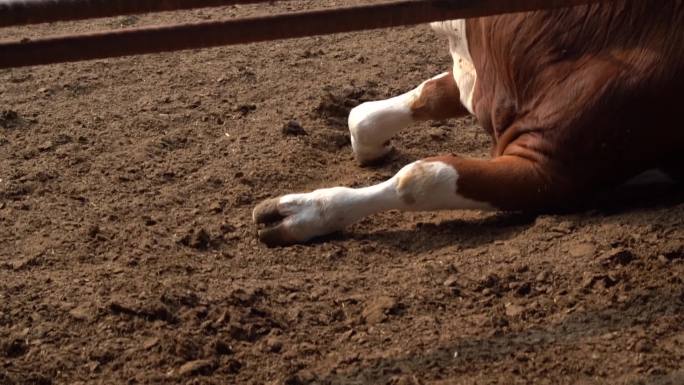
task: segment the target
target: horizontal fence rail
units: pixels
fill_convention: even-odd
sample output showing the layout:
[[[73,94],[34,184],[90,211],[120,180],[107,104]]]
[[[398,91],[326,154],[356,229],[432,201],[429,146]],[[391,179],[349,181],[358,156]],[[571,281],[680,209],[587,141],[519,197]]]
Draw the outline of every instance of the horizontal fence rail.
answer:
[[[477,17],[507,13],[552,9],[614,0],[405,0],[386,3],[258,17],[199,23],[140,28],[116,31],[44,38],[0,43],[0,68],[17,67],[163,52],[265,41],[417,24],[443,20]]]
[[[170,11],[253,3],[272,3],[285,0],[0,0],[0,27],[5,27],[50,22],[67,21],[155,12]]]

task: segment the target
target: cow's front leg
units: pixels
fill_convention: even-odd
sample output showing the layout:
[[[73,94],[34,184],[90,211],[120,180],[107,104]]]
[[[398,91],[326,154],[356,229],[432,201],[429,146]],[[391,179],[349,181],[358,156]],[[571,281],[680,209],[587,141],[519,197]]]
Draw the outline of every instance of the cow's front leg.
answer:
[[[266,225],[259,232],[259,238],[265,243],[272,246],[304,242],[313,238],[340,230],[366,216],[379,212],[394,209],[409,211],[455,209],[493,209],[492,205],[484,201],[468,198],[458,192],[459,170],[440,157],[415,162],[406,166],[390,179],[377,185],[363,188],[352,188],[338,187],[318,190],[308,193],[287,195],[262,202],[253,210],[253,218],[256,223]]]
[[[352,109],[348,121],[352,145],[357,161],[362,164],[372,163],[385,156],[391,149],[389,142],[392,137],[415,121],[428,120],[432,119],[437,120],[464,116],[468,114],[468,110],[461,104],[459,91],[452,73],[447,72],[424,82],[416,88],[404,94],[385,100],[366,102]]]
[[[368,215],[387,210],[421,211],[455,209],[506,210],[533,210],[566,203],[568,190],[549,177],[547,166],[529,158],[506,155],[490,160],[471,159],[454,156],[430,158],[407,165],[389,180],[373,186],[355,189],[340,187],[318,190],[308,193],[287,195],[266,201],[258,205],[253,212],[253,221],[264,226],[259,232],[260,239],[265,243],[272,246],[304,242],[318,236],[338,231]]]

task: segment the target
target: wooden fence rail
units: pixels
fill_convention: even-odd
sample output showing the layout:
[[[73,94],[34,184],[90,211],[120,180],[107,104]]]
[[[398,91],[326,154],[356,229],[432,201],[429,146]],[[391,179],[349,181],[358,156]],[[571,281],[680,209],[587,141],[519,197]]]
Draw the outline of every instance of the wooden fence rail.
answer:
[[[6,68],[134,55],[247,43],[400,26],[452,19],[467,18],[526,11],[552,9],[613,0],[405,0],[384,3],[257,17],[167,26],[161,26],[27,40],[0,43],[0,68]],[[102,3],[102,0],[67,0],[67,2],[89,2]],[[247,3],[251,1],[222,1],[223,4]],[[150,1],[143,1],[147,6],[141,6],[139,10],[150,10]],[[211,1],[192,0],[187,3],[211,3]],[[154,10],[169,9],[173,7],[154,6]],[[34,0],[38,5],[45,0]],[[28,4],[34,1],[24,0]],[[157,0],[161,4],[166,0]]]

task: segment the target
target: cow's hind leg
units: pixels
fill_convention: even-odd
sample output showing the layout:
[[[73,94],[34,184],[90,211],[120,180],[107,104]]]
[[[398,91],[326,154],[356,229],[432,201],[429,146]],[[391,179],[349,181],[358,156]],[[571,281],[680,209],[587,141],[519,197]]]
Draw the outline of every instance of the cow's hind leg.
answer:
[[[558,202],[559,197],[557,189],[547,177],[545,170],[532,160],[515,156],[504,156],[489,160],[480,160],[451,156],[445,156],[418,161],[406,166],[390,179],[377,185],[357,189],[338,187],[318,190],[308,193],[287,195],[263,202],[254,209],[253,218],[256,223],[263,225],[258,237],[265,243],[272,246],[304,242],[313,238],[339,230],[371,214],[388,210],[423,211],[453,209],[501,209],[512,210],[541,208]]]
[[[461,104],[459,90],[451,72],[447,72],[424,82],[416,88],[404,94],[386,100],[367,102],[356,107],[351,111],[348,121],[352,142],[353,150],[358,161],[362,164],[372,163],[385,156],[391,149],[389,142],[394,135],[414,122],[423,120],[452,118],[468,115],[468,110]]]

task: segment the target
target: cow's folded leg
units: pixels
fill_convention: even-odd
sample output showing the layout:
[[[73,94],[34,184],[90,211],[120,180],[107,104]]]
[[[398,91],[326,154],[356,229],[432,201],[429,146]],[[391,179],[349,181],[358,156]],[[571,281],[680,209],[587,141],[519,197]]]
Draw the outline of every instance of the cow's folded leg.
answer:
[[[383,157],[391,150],[390,139],[402,129],[407,127],[415,121],[435,119],[444,119],[468,115],[468,111],[461,104],[459,91],[451,72],[447,72],[424,82],[416,88],[404,94],[385,100],[366,102],[354,108],[349,115],[348,123],[352,141],[352,148],[359,163],[364,164],[372,163]]]
[[[318,190],[308,193],[287,195],[263,202],[254,209],[253,218],[255,222],[264,226],[258,234],[263,243],[273,246],[304,242],[316,237],[337,231],[369,215],[388,210],[423,211],[457,209],[477,209],[484,210],[503,209],[510,210],[539,208],[554,202],[556,194],[542,167],[533,161],[515,156],[504,156],[490,160],[471,159],[454,156],[444,156],[417,161],[406,166],[390,179],[374,186],[356,189],[339,187]]]

